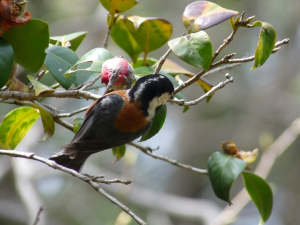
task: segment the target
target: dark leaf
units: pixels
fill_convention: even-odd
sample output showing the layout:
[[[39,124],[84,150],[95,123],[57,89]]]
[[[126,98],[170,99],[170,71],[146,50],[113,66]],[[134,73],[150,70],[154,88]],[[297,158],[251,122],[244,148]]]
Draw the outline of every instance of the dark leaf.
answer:
[[[225,201],[231,204],[230,197],[230,189],[232,185],[235,180],[242,172],[246,168],[246,163],[242,160],[226,154],[219,152],[214,152],[208,160],[208,170],[209,176],[214,192],[216,196]]]
[[[273,205],[273,196],[272,191],[268,183],[263,179],[255,174],[247,172],[243,172],[242,175],[244,182],[245,187],[249,194],[252,200],[258,209],[261,217],[259,225],[263,224],[267,221],[271,214]]]
[[[13,68],[14,56],[14,52],[12,46],[4,39],[0,37],[0,79],[0,88],[1,88],[6,84],[9,79],[11,72]]]
[[[42,66],[44,62],[46,55],[45,50],[48,46],[49,42],[49,33],[48,24],[43,21],[35,19],[31,19],[29,22],[22,26],[13,27],[6,31],[2,36],[5,39],[12,45],[14,52],[14,60],[28,71],[33,73],[38,71]]]

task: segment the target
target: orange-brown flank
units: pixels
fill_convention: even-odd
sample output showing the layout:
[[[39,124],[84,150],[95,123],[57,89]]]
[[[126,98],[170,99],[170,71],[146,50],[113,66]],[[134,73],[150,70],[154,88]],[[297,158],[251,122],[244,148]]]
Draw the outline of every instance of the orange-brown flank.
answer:
[[[118,114],[117,118],[116,118],[114,126],[118,129],[123,132],[135,132],[139,130],[146,125],[149,121],[148,119],[144,117],[142,111],[139,110],[139,106],[138,103],[130,103],[126,95],[126,90],[118,90],[120,91],[115,91],[107,94],[107,95],[112,94],[118,94],[122,97],[125,102],[124,106]],[[95,101],[87,110],[85,115],[87,116],[87,115],[92,107],[94,106],[97,101]]]
[[[124,106],[120,112],[119,113],[116,120],[115,121],[115,127],[121,131],[124,132],[135,132],[139,130],[146,125],[149,121],[146,117],[143,116],[143,112],[139,109],[139,104],[137,103],[130,103],[126,95],[126,91],[117,91],[117,93],[115,91],[114,93],[119,94],[123,99],[125,102]]]

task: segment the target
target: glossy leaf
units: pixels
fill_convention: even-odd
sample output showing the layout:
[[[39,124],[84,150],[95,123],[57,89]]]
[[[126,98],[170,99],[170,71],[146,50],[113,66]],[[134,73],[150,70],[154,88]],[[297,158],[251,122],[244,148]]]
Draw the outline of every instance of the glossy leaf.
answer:
[[[145,66],[151,67],[153,66],[154,68],[154,63],[155,65],[158,61],[157,59],[153,58],[147,58],[146,61],[147,65]],[[143,64],[142,66],[144,60],[142,59],[144,58],[138,58],[136,62],[133,66],[133,68],[135,68],[143,66]]]
[[[180,74],[184,74],[190,78],[194,76],[194,74],[187,70],[182,67],[171,60],[167,59],[166,60],[161,69],[161,71],[165,72],[172,75]],[[209,91],[213,86],[213,85],[209,83],[209,82],[202,78],[195,82],[202,88],[205,93]],[[210,100],[213,95],[212,93],[207,99],[207,103]]]
[[[4,38],[12,45],[14,52],[14,60],[28,71],[33,73],[38,71],[42,66],[44,62],[46,55],[45,50],[48,46],[49,42],[49,32],[48,25],[45,21],[35,19],[31,19],[29,22],[24,25],[16,27],[13,27],[6,31],[2,36]]]
[[[176,74],[184,74],[192,76],[194,76],[195,75],[191,72],[187,70],[171,60],[167,59],[166,59],[161,69],[161,71],[163,71],[169,74],[175,75]]]
[[[249,194],[252,200],[258,209],[261,217],[259,225],[260,224],[261,225],[265,223],[267,221],[271,214],[273,205],[273,196],[272,191],[268,183],[263,179],[255,174],[247,172],[243,172],[242,175],[244,182],[245,187]]]
[[[135,31],[134,25],[132,21],[128,19],[124,19],[124,17],[120,17],[114,25],[111,30],[110,34],[112,38],[117,44],[119,46],[129,55],[135,65],[136,62],[138,57],[143,51],[137,42],[134,35]]]
[[[37,104],[35,104],[29,101],[26,101],[24,102],[30,105],[39,110],[40,115],[41,115],[43,127],[44,129],[44,133],[43,137],[41,141],[42,142],[49,140],[53,135],[55,131],[55,127],[53,118],[48,111],[47,112],[44,108]]]
[[[112,148],[113,155],[115,156],[113,160],[113,163],[117,162],[124,156],[126,151],[126,146],[124,145],[123,145],[116,147]]]
[[[214,192],[216,196],[225,201],[231,204],[230,197],[230,189],[232,184],[235,180],[242,172],[246,168],[246,163],[240,159],[234,157],[220,152],[214,152],[208,160],[208,170],[209,176]]]
[[[9,149],[13,150],[21,141],[27,133],[32,126],[40,116],[39,111],[39,110],[29,107],[21,107],[16,109],[15,109],[5,116],[0,126],[0,148],[3,149]]]
[[[209,37],[208,34],[203,31],[199,32],[176,38],[168,42],[169,45],[173,52],[181,59],[187,63],[197,67],[202,67],[205,71],[209,70],[212,59],[213,54],[212,49],[212,45]]]
[[[159,48],[165,44],[168,41],[172,34],[172,25],[168,21],[161,18],[156,18],[131,16],[128,19],[134,22],[135,27],[136,31],[134,34],[135,39],[145,54],[153,51]]]
[[[68,79],[64,76],[64,73],[74,65],[78,59],[78,58],[77,54],[73,51],[65,47],[57,46],[52,46],[47,49],[46,50],[47,56],[45,60],[45,65],[50,72],[61,86],[66,89],[69,89],[72,84],[74,83],[75,79],[74,75]]]
[[[214,3],[207,1],[196,1],[186,6],[185,10],[183,14],[182,19],[184,26],[188,29],[188,33],[192,33],[207,29],[208,28],[216,25],[238,14],[238,12],[236,11],[226,9]]]
[[[85,37],[86,37],[87,33],[87,32],[82,31],[84,32],[77,32],[61,36],[56,36],[50,37],[50,43],[54,45],[56,45],[59,40],[59,42],[60,45],[65,46],[66,41],[67,42],[70,42],[71,44],[70,50],[76,51],[79,46]]]
[[[82,124],[84,120],[84,118],[82,117],[76,117],[73,122],[73,132],[76,133],[77,133]]]
[[[258,67],[263,65],[267,60],[271,54],[275,45],[276,41],[276,31],[274,27],[270,24],[265,22],[257,21],[252,24],[252,26],[261,26],[260,34],[259,35],[259,39],[255,54],[255,59],[254,66],[250,69],[252,70]]]
[[[12,46],[4,39],[0,37],[0,79],[0,88],[1,88],[6,84],[9,79],[11,72],[13,68],[14,56],[14,52]]]
[[[134,68],[134,72],[136,79],[140,79],[138,78],[151,74],[153,74],[154,70],[154,68],[145,66],[140,66],[142,67]]]
[[[159,132],[163,125],[164,124],[167,112],[167,109],[166,104],[165,104],[160,107],[160,108],[156,113],[153,119],[152,120],[152,125],[148,131],[142,135],[140,141],[145,141],[156,135]]]
[[[54,92],[55,90],[43,84],[38,81],[33,77],[29,75],[27,75],[28,78],[32,84],[35,90],[35,93],[37,97],[40,93],[47,92]]]
[[[171,36],[172,32],[172,25],[168,21],[161,18],[140,17],[136,16],[130,16],[128,17],[120,17],[116,23],[113,27],[111,31],[111,36],[114,40],[131,58],[134,63],[135,64],[138,57],[141,52],[144,52],[146,54],[159,48],[167,42]]]
[[[113,56],[108,50],[107,50],[103,48],[95,48],[90,51],[80,58],[69,70],[65,72],[64,76],[68,78],[70,78],[72,74],[74,74],[75,80],[75,85],[77,86],[86,81],[92,74],[96,73],[97,75],[101,72],[102,68],[102,64],[107,60],[114,57]]]
[[[126,11],[130,9],[136,5],[137,3],[138,5],[138,0],[99,0],[100,2],[103,6],[106,9],[112,14],[118,14]]]

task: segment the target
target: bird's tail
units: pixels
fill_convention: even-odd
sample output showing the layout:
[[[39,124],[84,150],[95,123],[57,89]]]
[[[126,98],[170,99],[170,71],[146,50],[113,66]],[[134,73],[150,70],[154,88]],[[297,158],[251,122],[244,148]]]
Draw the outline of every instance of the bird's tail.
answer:
[[[64,154],[64,151],[62,151],[58,153],[49,158],[49,159],[54,161],[59,164],[63,166],[77,171],[78,173],[81,170],[86,160],[91,154],[82,152],[70,154]]]

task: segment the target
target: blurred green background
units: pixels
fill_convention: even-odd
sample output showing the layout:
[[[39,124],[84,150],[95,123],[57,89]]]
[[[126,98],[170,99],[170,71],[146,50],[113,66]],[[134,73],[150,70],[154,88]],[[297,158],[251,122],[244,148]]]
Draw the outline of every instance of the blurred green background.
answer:
[[[182,115],[182,107],[168,104],[168,114],[165,125],[157,136],[141,144],[155,148],[160,147],[154,154],[164,155],[190,165],[205,169],[208,157],[215,151],[221,151],[220,143],[224,141],[234,141],[239,149],[248,150],[259,148],[260,156],[300,115],[300,24],[300,0],[276,0],[240,0],[222,1],[213,1],[223,7],[241,12],[246,11],[246,17],[255,15],[257,20],[271,23],[277,31],[277,41],[290,37],[290,44],[282,46],[279,52],[270,56],[265,65],[252,71],[253,61],[226,71],[218,72],[206,78],[215,85],[224,80],[226,72],[234,77],[234,83],[217,92],[209,103],[201,102]],[[113,165],[113,156],[111,150],[96,154],[89,158],[82,172],[94,175],[105,174],[107,179],[121,178],[134,180],[133,184],[127,186],[120,184],[102,185],[102,187],[125,204],[151,225],[210,225],[226,205],[214,195],[208,178],[149,157],[138,150],[128,146],[125,158]],[[11,225],[32,224],[40,206],[45,207],[40,217],[39,225],[95,224],[106,225],[137,224],[133,221],[127,221],[120,209],[83,182],[63,174],[35,161],[0,156],[0,224]],[[87,31],[88,35],[77,51],[79,57],[91,49],[101,46],[105,35],[107,11],[95,0],[29,0],[28,9],[32,16],[45,21],[49,24],[51,37],[79,31]],[[300,224],[300,215],[298,211],[300,206],[299,179],[300,140],[298,137],[278,159],[267,179],[274,191],[274,211],[266,225]],[[173,38],[180,36],[186,32],[181,20],[185,6],[194,1],[182,0],[141,0],[139,4],[124,14],[151,17],[161,17],[170,21],[173,26]],[[69,143],[74,135],[57,124],[55,134],[49,141],[41,143],[37,142],[42,139],[43,129],[39,120],[15,150],[30,151],[47,158],[58,151],[61,145]],[[236,52],[236,58],[253,55],[258,39],[259,27],[251,29],[240,29],[233,41],[220,55]],[[231,31],[230,21],[226,21],[207,30],[215,51]],[[249,225],[258,224],[259,214],[253,203],[249,203],[241,212],[233,224],[238,225]],[[65,112],[69,112],[89,104],[93,101],[69,99],[57,99],[51,98],[46,101]],[[184,91],[189,101],[199,97],[203,92],[197,85],[193,85]],[[109,38],[108,49],[114,55],[131,59]],[[195,74],[199,69],[189,66],[172,54],[168,57]],[[16,106],[0,104],[0,120]],[[159,58],[169,49],[166,44],[163,48],[151,53],[149,57]],[[243,185],[239,178],[232,187],[231,197],[235,196]],[[28,83],[25,72],[19,69],[17,78]],[[53,77],[44,76],[41,81],[50,84],[54,83]],[[72,124],[74,117],[66,120]]]

